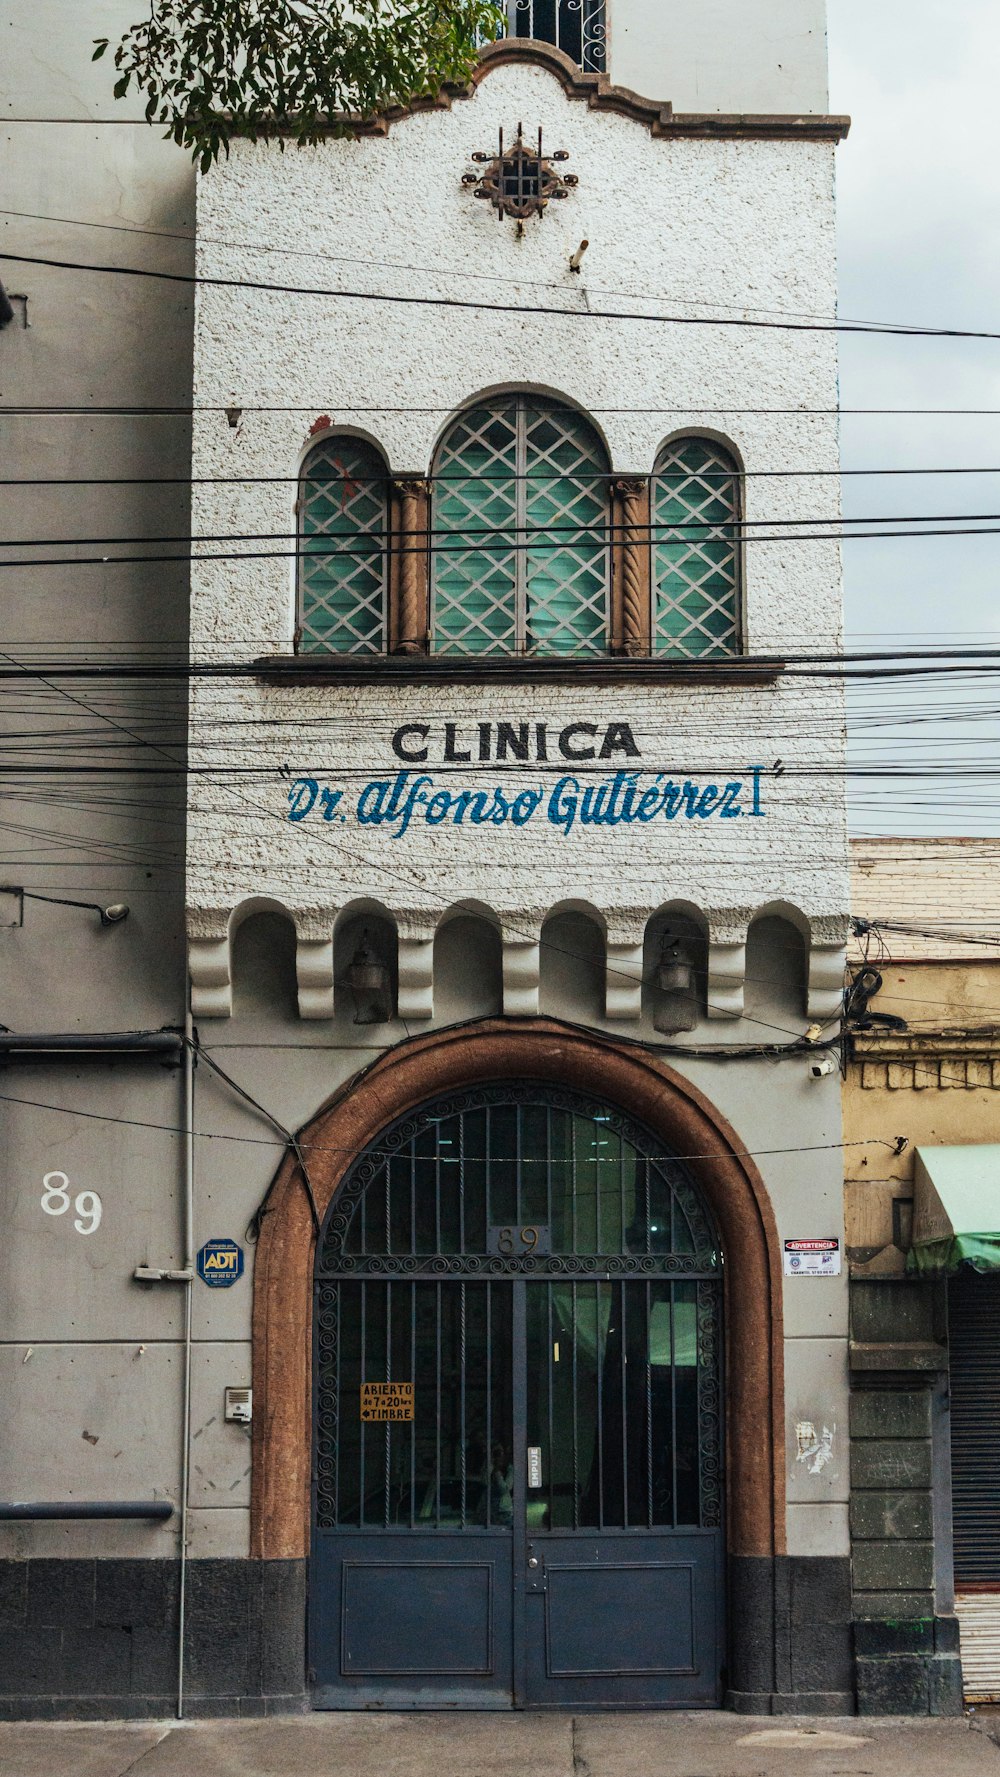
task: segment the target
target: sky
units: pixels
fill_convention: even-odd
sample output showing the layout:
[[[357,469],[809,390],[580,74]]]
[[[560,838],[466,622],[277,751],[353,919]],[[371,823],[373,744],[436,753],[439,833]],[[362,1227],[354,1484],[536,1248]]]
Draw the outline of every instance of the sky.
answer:
[[[845,318],[1000,330],[1000,7],[991,0],[829,0],[831,110],[852,115],[852,132],[838,151],[841,314]],[[871,681],[851,697],[853,762],[891,758],[912,768],[932,760],[946,771],[932,780],[853,781],[852,831],[1000,835],[1000,779],[959,777],[961,762],[992,769],[1000,745],[1000,678],[979,673],[938,680]],[[1000,645],[1000,536],[848,542],[844,550],[847,641],[850,648]],[[865,338],[842,341],[841,388],[844,408],[1000,407],[1000,342]],[[844,414],[844,469],[1000,465],[1000,413],[995,417]],[[1000,513],[1000,474],[845,477],[845,513],[878,519],[919,514]],[[886,727],[887,712],[901,719]]]

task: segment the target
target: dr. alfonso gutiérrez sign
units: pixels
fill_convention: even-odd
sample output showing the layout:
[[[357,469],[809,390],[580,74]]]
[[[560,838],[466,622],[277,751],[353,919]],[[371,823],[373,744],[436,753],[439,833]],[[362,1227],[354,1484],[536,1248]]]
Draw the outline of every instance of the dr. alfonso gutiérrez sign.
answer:
[[[762,792],[763,765],[749,766],[742,778],[716,782],[644,770],[632,723],[578,721],[561,726],[535,721],[480,722],[463,729],[458,723],[407,722],[390,733],[391,751],[401,766],[368,781],[358,790],[326,783],[311,775],[296,776],[288,792],[290,822],[314,820],[382,829],[392,839],[402,838],[411,825],[522,828],[532,822],[544,822],[565,835],[576,826],[617,826],[679,820],[762,818],[765,814]],[[519,788],[489,782],[488,766],[510,764],[528,778],[532,764],[539,766],[542,779]],[[468,766],[471,782],[462,782],[461,766]]]

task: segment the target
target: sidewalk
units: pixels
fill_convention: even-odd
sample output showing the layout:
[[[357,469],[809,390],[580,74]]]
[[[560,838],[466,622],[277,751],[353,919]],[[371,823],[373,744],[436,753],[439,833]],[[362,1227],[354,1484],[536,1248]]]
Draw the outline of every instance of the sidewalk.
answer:
[[[720,1713],[632,1715],[381,1715],[327,1714],[265,1720],[130,1724],[0,1724],[1,1777],[794,1777],[991,1777],[1000,1777],[1000,1754],[983,1721],[835,1720],[756,1719]]]

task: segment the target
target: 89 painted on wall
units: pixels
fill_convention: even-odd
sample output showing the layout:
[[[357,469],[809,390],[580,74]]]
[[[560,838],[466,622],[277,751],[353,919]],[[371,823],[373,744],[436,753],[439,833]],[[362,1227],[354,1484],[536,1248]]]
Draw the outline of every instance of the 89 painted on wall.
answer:
[[[67,1175],[61,1171],[53,1171],[44,1175],[40,1207],[49,1216],[63,1216],[71,1208],[70,1183]],[[75,1212],[73,1227],[80,1235],[90,1235],[96,1233],[102,1221],[102,1200],[96,1192],[88,1189],[78,1193],[72,1201],[72,1207]]]

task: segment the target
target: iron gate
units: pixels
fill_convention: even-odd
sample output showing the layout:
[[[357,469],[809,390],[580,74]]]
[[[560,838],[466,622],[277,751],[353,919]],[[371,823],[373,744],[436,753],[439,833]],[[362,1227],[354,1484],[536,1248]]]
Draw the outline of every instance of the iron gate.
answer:
[[[718,1700],[721,1634],[722,1502],[720,1350],[721,1252],[691,1177],[649,1134],[612,1109],[573,1092],[525,1082],[490,1087],[437,1101],[394,1125],[356,1162],[330,1210],[316,1263],[314,1524],[310,1640],[315,1702],[321,1707],[481,1707],[714,1703]]]

